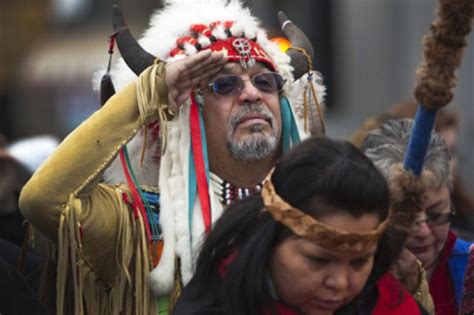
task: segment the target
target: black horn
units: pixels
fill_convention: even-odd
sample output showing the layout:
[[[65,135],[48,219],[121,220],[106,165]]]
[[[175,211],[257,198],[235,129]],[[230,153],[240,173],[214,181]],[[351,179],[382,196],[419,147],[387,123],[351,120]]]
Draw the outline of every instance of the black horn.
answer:
[[[113,28],[116,35],[117,44],[120,52],[126,63],[133,72],[138,75],[149,66],[152,65],[156,57],[144,50],[138,43],[129,30],[122,12],[119,6],[115,5],[113,7]]]
[[[288,18],[282,11],[278,11],[278,19],[282,30],[291,43],[292,47],[297,47],[305,50],[308,55],[312,59],[314,55],[314,51],[311,42],[301,29],[292,22]],[[308,72],[309,66],[308,58],[300,51],[295,49],[289,49],[286,53],[291,59],[291,64],[294,68],[293,73],[295,80],[299,79],[303,75]]]

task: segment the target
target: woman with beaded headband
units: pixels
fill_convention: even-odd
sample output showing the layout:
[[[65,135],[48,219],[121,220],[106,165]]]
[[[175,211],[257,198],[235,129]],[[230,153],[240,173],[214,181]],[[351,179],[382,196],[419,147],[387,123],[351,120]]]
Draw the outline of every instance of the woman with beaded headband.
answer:
[[[422,314],[422,310],[413,299],[387,271],[397,254],[393,253],[384,232],[389,220],[389,191],[386,181],[371,162],[351,143],[323,138],[311,138],[296,146],[278,162],[274,170],[264,182],[261,194],[249,197],[231,206],[222,216],[205,242],[198,261],[195,275],[183,292],[176,305],[174,314]]]
[[[105,105],[74,131],[38,170],[21,194],[20,205],[25,216],[58,246],[57,313],[64,314],[67,286],[72,285],[74,314],[154,314],[157,307],[167,313],[168,296],[176,297],[181,287],[191,279],[200,242],[230,202],[260,190],[262,181],[283,153],[305,136],[319,128],[316,104],[322,102],[324,91],[317,74],[311,71],[312,46],[302,32],[281,13],[280,18],[283,30],[295,46],[286,53],[269,40],[258,19],[238,0],[208,0],[198,1],[170,0],[151,17],[151,25],[140,42],[144,49],[134,40],[119,9],[114,9],[114,31],[111,44],[116,40],[123,57],[104,77],[101,93]]]

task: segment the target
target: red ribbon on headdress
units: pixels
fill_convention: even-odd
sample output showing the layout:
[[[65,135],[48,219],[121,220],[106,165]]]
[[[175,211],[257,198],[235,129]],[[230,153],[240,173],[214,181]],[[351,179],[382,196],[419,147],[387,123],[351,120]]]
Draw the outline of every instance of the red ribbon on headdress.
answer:
[[[150,230],[150,227],[146,211],[142,200],[137,188],[134,183],[132,179],[131,175],[127,166],[124,150],[122,148],[119,152],[119,155],[124,173],[126,179],[131,192],[135,207],[134,212],[135,218],[138,216],[137,211],[139,211],[142,217],[144,223],[146,235],[148,242],[152,242],[152,234]]]
[[[197,187],[201,208],[206,234],[210,233],[211,227],[211,214],[209,192],[205,167],[204,158],[201,135],[201,131],[198,105],[196,101],[193,92],[190,98],[191,99],[190,114],[190,119],[191,141],[192,151],[195,167]]]

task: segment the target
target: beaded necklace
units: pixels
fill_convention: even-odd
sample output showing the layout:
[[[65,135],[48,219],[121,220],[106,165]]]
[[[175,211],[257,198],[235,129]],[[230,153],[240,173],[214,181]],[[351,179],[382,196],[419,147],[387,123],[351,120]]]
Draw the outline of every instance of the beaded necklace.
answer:
[[[214,173],[210,173],[211,184],[214,192],[218,197],[220,202],[224,205],[227,206],[231,204],[236,201],[240,200],[246,197],[260,192],[262,188],[262,183],[258,183],[255,187],[247,188],[241,188],[234,185],[222,179]]]

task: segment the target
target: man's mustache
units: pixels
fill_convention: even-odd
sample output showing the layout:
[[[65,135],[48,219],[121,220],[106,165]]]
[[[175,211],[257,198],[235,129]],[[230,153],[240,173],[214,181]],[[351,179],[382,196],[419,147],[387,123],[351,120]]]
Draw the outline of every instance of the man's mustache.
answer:
[[[253,104],[247,106],[242,110],[232,116],[230,120],[230,126],[234,129],[241,123],[250,117],[254,118],[261,118],[269,122],[272,128],[275,120],[273,113],[267,108],[261,105]]]

